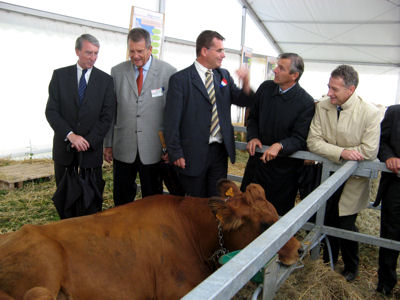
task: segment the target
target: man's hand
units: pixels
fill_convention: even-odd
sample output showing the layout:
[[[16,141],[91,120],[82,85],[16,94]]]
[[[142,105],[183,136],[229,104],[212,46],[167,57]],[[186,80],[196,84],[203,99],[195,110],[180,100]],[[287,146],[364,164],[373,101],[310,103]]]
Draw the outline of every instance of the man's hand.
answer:
[[[392,158],[387,159],[385,163],[387,168],[393,172],[393,173],[398,174],[399,174],[400,168],[400,158],[394,157],[390,157]]]
[[[173,162],[174,165],[177,166],[182,169],[185,169],[185,160],[184,158],[180,158]]]
[[[72,133],[68,135],[67,138],[71,143],[71,147],[74,148],[79,152],[83,151],[87,151],[90,147],[90,145],[88,141],[84,138],[82,136]]]
[[[257,138],[253,138],[247,143],[246,148],[246,149],[251,156],[254,156],[256,148],[257,147],[262,148],[262,144],[260,140]]]
[[[161,159],[162,159],[164,163],[169,163],[169,158],[168,153],[163,154],[161,155]]]
[[[274,143],[264,152],[260,159],[265,163],[268,161],[275,159],[278,155],[279,151],[282,149],[282,145],[279,143]]]
[[[107,161],[105,162],[111,163],[113,159],[113,154],[112,147],[106,147],[105,149],[104,147],[103,153],[104,159]]]
[[[239,82],[242,82],[242,86],[243,92],[247,95],[249,95],[251,90],[249,82],[249,72],[248,68],[243,66],[238,71],[237,69],[236,73],[239,79]]]
[[[363,155],[359,152],[355,150],[350,150],[344,149],[341,154],[341,156],[344,160],[348,160],[359,161],[364,160],[364,159]]]

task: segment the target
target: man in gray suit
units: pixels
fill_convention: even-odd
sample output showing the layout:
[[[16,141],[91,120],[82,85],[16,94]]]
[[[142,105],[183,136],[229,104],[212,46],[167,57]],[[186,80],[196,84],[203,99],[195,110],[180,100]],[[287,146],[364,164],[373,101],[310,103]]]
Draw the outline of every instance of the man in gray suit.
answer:
[[[127,40],[130,59],[115,66],[111,70],[117,98],[117,107],[112,126],[104,141],[104,157],[107,162],[113,161],[114,188],[113,193],[115,206],[134,201],[137,189],[135,181],[138,172],[140,178],[142,197],[162,193],[162,184],[160,175],[161,145],[158,133],[162,128],[166,93],[168,89],[168,82],[171,75],[177,70],[167,63],[154,58],[151,54],[152,50],[150,35],[145,29],[135,28],[129,32]]]

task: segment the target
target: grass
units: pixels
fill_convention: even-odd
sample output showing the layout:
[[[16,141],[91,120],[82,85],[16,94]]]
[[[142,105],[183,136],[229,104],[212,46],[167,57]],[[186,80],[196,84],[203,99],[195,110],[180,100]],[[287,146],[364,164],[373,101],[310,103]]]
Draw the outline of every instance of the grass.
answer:
[[[354,283],[347,283],[342,276],[325,265],[320,260],[314,261],[306,260],[304,268],[294,272],[282,286],[276,295],[275,299],[347,299],[385,299],[376,293],[378,248],[360,243],[360,274]],[[54,179],[32,181],[25,183],[21,189],[9,190],[0,190],[0,228],[2,233],[18,230],[23,224],[44,224],[59,220],[58,216],[51,199],[55,189]],[[379,229],[380,215],[379,211],[366,209],[360,213],[357,222],[360,232],[379,236]],[[103,209],[107,209],[113,206],[112,195],[112,166],[106,163],[103,167],[103,176],[106,182],[104,197]],[[237,151],[237,161],[235,165],[229,164],[229,173],[242,176],[248,157],[247,153],[243,151]],[[249,282],[233,299],[250,299],[256,286]],[[0,166],[18,163],[30,163],[30,160],[22,161],[0,160]],[[393,297],[388,299],[400,299],[400,288],[396,286]],[[338,269],[343,266],[342,262],[338,261]]]

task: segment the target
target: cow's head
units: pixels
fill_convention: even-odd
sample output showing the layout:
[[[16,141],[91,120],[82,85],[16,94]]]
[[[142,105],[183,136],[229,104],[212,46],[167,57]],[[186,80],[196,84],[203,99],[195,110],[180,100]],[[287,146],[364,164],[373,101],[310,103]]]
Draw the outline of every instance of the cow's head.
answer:
[[[221,222],[224,232],[225,247],[230,250],[242,249],[247,245],[265,230],[279,219],[276,209],[266,198],[263,188],[257,184],[249,184],[243,194],[234,183],[228,180],[221,180],[218,184],[218,188],[221,198],[214,197],[210,199],[209,204],[217,219]],[[278,252],[280,261],[286,265],[291,265],[297,262],[302,251],[301,245],[293,236]]]

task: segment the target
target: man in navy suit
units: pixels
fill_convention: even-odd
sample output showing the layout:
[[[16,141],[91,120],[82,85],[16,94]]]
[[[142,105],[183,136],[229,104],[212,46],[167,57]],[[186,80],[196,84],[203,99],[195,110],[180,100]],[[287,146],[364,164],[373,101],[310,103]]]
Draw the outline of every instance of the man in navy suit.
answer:
[[[165,115],[165,137],[170,161],[178,168],[181,182],[187,195],[201,197],[208,197],[217,195],[216,184],[218,180],[227,176],[227,157],[229,156],[233,164],[235,161],[235,150],[233,128],[231,121],[231,104],[242,106],[250,106],[252,102],[252,94],[249,84],[248,70],[238,70],[238,76],[243,85],[243,89],[238,88],[227,70],[220,68],[225,55],[223,44],[224,39],[218,32],[206,30],[199,35],[196,41],[196,52],[197,58],[194,64],[185,69],[174,74],[170,79],[166,102]]]
[[[59,185],[68,167],[78,166],[82,169],[91,169],[95,176],[95,183],[102,192],[104,185],[101,168],[103,161],[103,139],[111,124],[114,112],[115,101],[113,80],[111,76],[94,67],[100,47],[98,40],[90,34],[83,34],[76,41],[75,49],[78,60],[77,64],[58,69],[54,71],[49,87],[49,96],[45,112],[47,120],[54,131],[53,148],[53,156],[55,171],[56,186]],[[101,202],[95,210],[101,211]]]
[[[378,192],[376,205],[382,200],[381,215],[381,225],[380,236],[383,238],[400,241],[400,104],[389,106],[381,125],[381,133],[378,157],[382,162],[385,162],[386,166],[392,173],[382,171],[382,175]],[[399,251],[388,249],[381,247],[379,250],[379,257],[378,282],[377,291],[386,295],[391,295],[397,282],[397,275],[396,268],[398,263]]]

